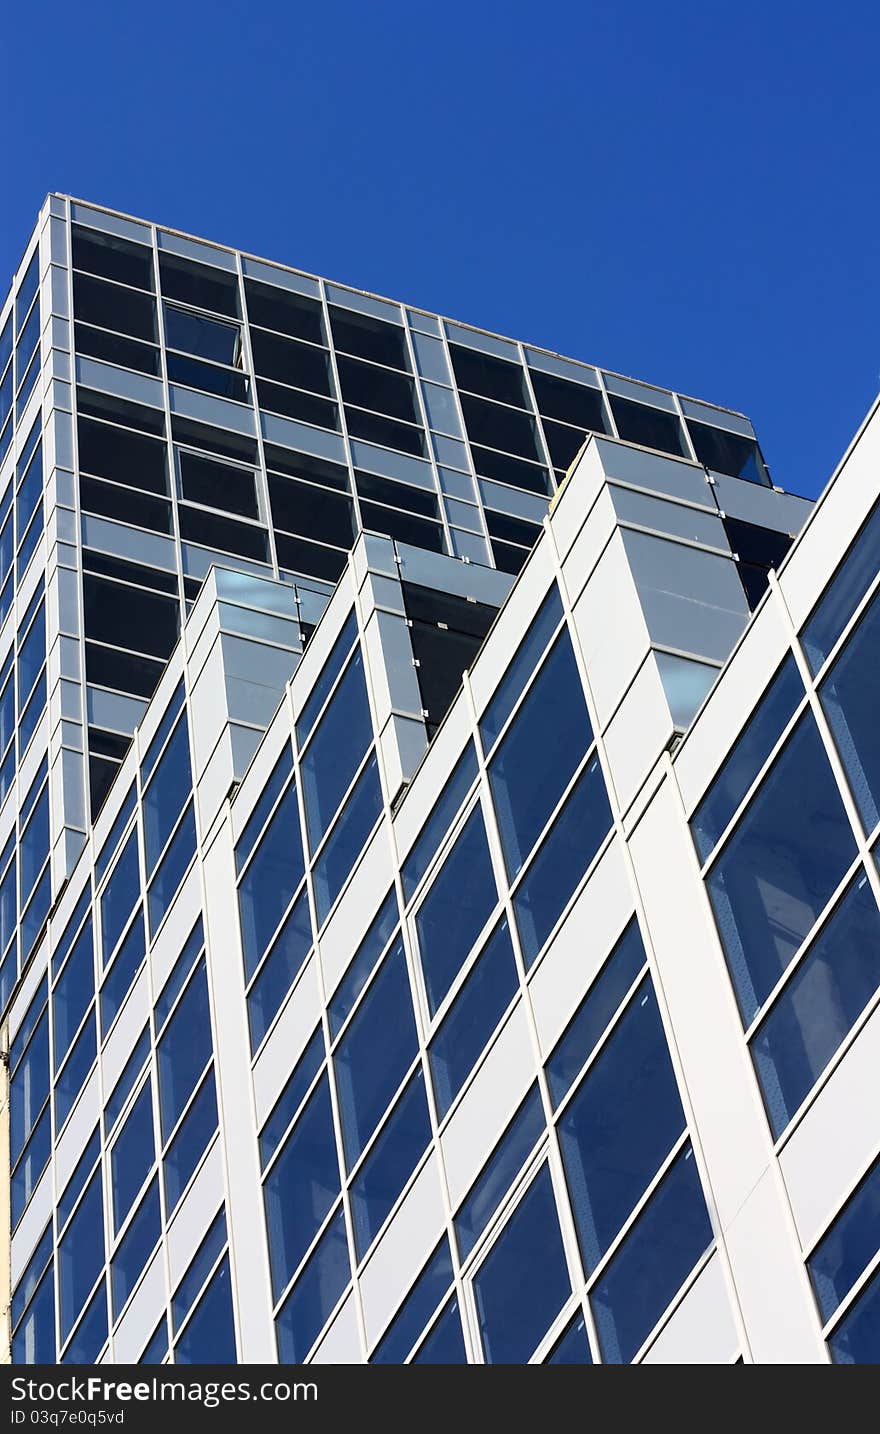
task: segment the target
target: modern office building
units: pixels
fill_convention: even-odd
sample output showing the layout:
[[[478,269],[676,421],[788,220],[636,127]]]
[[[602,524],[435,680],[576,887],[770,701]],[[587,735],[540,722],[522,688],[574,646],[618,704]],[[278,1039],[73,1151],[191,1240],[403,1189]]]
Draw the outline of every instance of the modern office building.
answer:
[[[816,507],[774,487],[744,416],[54,194],[48,198],[0,316],[0,742],[0,978],[8,1084],[8,1345],[16,1363],[867,1362],[880,1359],[880,968],[878,586],[880,411],[870,416]]]

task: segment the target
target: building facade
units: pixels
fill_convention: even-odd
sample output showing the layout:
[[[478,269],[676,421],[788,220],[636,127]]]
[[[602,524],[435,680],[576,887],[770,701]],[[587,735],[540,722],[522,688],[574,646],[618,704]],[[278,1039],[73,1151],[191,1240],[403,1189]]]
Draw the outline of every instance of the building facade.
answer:
[[[49,196],[0,319],[2,765],[0,769],[0,982],[8,1066],[8,1342],[14,1362],[869,1362],[880,1355],[880,1136],[875,1097],[880,1071],[880,879],[874,858],[880,784],[874,643],[880,415],[870,417],[816,508],[772,485],[750,423],[743,416],[59,196]]]

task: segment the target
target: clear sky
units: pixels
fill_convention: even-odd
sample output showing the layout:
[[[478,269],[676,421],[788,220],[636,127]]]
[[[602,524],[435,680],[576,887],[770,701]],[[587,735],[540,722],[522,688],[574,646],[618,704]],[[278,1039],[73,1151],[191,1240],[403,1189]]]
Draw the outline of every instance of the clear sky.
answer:
[[[445,0],[343,0],[231,3],[226,0],[88,0],[78,4],[10,5],[6,26],[5,197],[0,214],[0,268],[4,289],[46,191],[64,191],[746,411],[755,421],[775,483],[809,495],[819,492],[880,386],[878,83],[880,8],[871,0],[662,0]]]

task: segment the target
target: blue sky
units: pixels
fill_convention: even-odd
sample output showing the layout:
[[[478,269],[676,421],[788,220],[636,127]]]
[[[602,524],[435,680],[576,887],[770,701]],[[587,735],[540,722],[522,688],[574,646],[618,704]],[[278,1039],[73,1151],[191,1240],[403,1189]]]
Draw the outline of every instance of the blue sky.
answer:
[[[322,5],[157,0],[142,5],[94,0],[80,6],[51,2],[13,8],[6,91],[7,200],[0,218],[0,272],[11,273],[46,190],[65,191],[747,411],[755,421],[775,483],[811,495],[819,492],[880,386],[880,287],[878,283],[877,74],[880,10],[866,0],[829,7],[814,0],[668,0],[447,1],[442,7],[396,0],[333,0]]]

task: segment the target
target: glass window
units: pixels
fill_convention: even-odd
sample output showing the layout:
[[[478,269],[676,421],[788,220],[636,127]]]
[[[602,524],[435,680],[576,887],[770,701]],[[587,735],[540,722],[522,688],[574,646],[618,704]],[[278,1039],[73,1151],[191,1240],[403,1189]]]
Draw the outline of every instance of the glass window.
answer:
[[[114,1319],[118,1315],[133,1289],[145,1267],[148,1259],[158,1242],[161,1234],[161,1218],[158,1179],[154,1179],[118,1248],[111,1262],[111,1286],[113,1299]]]
[[[363,1258],[379,1231],[431,1139],[431,1126],[424,1086],[423,1070],[419,1068],[396,1103],[383,1129],[351,1186],[351,1201],[356,1247],[359,1259]]]
[[[179,1127],[164,1157],[164,1177],[167,1212],[169,1216],[176,1206],[203,1154],[217,1129],[218,1121],[214,1073],[212,1068],[208,1074]]]
[[[451,775],[444,786],[431,814],[425,823],[402,868],[402,877],[405,899],[410,900],[418,884],[431,862],[439,846],[477,775],[477,760],[473,743],[469,742]]]
[[[152,872],[192,788],[187,721],[184,715],[179,722],[167,746],[144,794],[143,800],[146,867],[148,875]]]
[[[91,1300],[88,1308],[62,1358],[62,1364],[96,1364],[107,1338],[108,1323],[106,1295],[103,1279]]]
[[[43,1273],[52,1259],[53,1251],[52,1225],[50,1221],[34,1252],[31,1256],[25,1269],[18,1281],[12,1294],[11,1317],[13,1326],[17,1325],[20,1317],[38,1286]]]
[[[690,821],[691,832],[701,859],[705,861],[718,841],[804,695],[803,685],[793,656],[789,653],[771,682]]]
[[[829,1340],[829,1345],[834,1362],[840,1364],[877,1364],[880,1360],[880,1270],[869,1282]]]
[[[581,1364],[590,1365],[592,1361],[583,1314],[579,1311],[544,1362],[548,1364],[576,1365]]]
[[[212,1053],[212,1042],[207,977],[203,958],[186,989],[157,1048],[161,1120],[163,1140],[168,1138]]]
[[[279,1313],[276,1322],[279,1361],[283,1364],[302,1363],[341,1296],[351,1277],[343,1213],[341,1209],[329,1225]]]
[[[246,979],[251,977],[299,884],[304,872],[296,788],[292,784],[282,799],[257,846],[252,860],[239,886],[239,903]]]
[[[374,1364],[402,1364],[440,1301],[446,1294],[452,1282],[453,1272],[448,1238],[444,1236],[440,1244],[419,1276],[369,1360]]]
[[[356,1162],[417,1054],[417,1034],[403,946],[399,941],[386,958],[337,1048],[335,1062],[339,1104],[348,1169]],[[376,1031],[384,1032],[380,1043],[376,1038]]]
[[[808,1267],[823,1322],[829,1320],[880,1248],[880,1162],[875,1162],[808,1260]]]
[[[812,672],[818,672],[877,573],[877,553],[880,540],[880,504],[876,504],[842,563],[836,571],[803,629],[801,642]]]
[[[260,1154],[263,1167],[268,1164],[323,1064],[325,1053],[323,1034],[320,1025],[315,1031],[305,1050],[297,1062],[260,1134]]]
[[[64,1225],[80,1195],[100,1153],[101,1147],[99,1129],[97,1125],[58,1201],[58,1225],[60,1231]]]
[[[679,419],[671,413],[611,394],[610,403],[620,438],[641,446],[680,456],[688,456],[684,446]]]
[[[367,931],[329,1003],[328,1013],[331,1038],[336,1036],[353,1008],[361,992],[364,988],[380,956],[388,944],[398,924],[398,911],[396,894],[393,888],[388,894],[380,910]]]
[[[518,988],[518,979],[508,926],[505,919],[488,942],[430,1044],[429,1058],[437,1105],[438,1118],[442,1120],[461,1089]]]
[[[160,251],[159,264],[161,285],[164,296],[191,305],[235,317],[239,317],[238,286],[237,276],[220,269],[169,253]]]
[[[606,1363],[621,1364],[632,1360],[713,1238],[695,1160],[689,1145],[679,1155],[613,1257],[591,1297],[603,1357]]]
[[[408,371],[409,367],[404,329],[395,324],[383,322],[356,312],[331,305],[329,310],[332,333],[336,348],[344,352],[379,363]]]
[[[12,1173],[11,1188],[11,1223],[14,1228],[24,1211],[48,1162],[51,1151],[52,1139],[50,1109],[48,1103],[36,1123]]]
[[[12,1338],[12,1359],[15,1364],[49,1364],[55,1362],[55,1306],[53,1268],[51,1264],[42,1278],[25,1315],[16,1328]]]
[[[138,848],[137,829],[135,826],[118,860],[100,899],[103,962],[106,966],[133,909],[140,896],[140,880],[138,864]]]
[[[117,1232],[123,1223],[155,1160],[152,1100],[152,1085],[148,1079],[139,1094],[112,1148],[110,1155],[110,1166],[114,1228]]]
[[[414,1364],[439,1364],[443,1365],[466,1364],[467,1360],[457,1299],[453,1298],[450,1302],[410,1362]]]
[[[95,1017],[93,1009],[75,1043],[56,1081],[55,1092],[55,1113],[56,1129],[60,1129],[77,1099],[96,1058],[97,1048]]]
[[[856,845],[814,721],[808,712],[801,720],[709,874],[707,885],[745,1023],[750,1022],[804,939],[854,857]]]
[[[87,1298],[104,1263],[105,1253],[100,1167],[92,1178],[85,1194],[60,1241],[58,1255],[60,1301],[61,1306],[60,1333],[62,1342],[66,1339]]]
[[[498,1364],[521,1364],[527,1362],[571,1291],[549,1168],[545,1164],[514,1212],[473,1281],[474,1294],[486,1362]]]
[[[265,1035],[285,997],[303,966],[312,944],[312,934],[307,892],[304,891],[289,913],[248,995],[248,1011],[252,1050],[256,1050]]]
[[[688,419],[687,424],[698,461],[712,471],[768,486],[770,481],[757,444],[753,439]]]
[[[880,736],[877,729],[877,713],[880,709],[880,595],[872,601],[822,685],[821,698],[865,828],[870,832],[880,819]]]
[[[684,1116],[656,999],[648,976],[634,994],[622,1018],[559,1121],[560,1144],[585,1266],[594,1269],[684,1129]]]
[[[290,743],[286,742],[279,758],[244,828],[235,848],[236,872],[240,873],[255,845],[269,812],[272,808],[292,771],[292,756]]]
[[[489,776],[508,872],[512,878],[519,871],[591,741],[592,732],[572,646],[567,634],[562,632],[489,767]]]
[[[166,1319],[164,1314],[145,1349],[138,1361],[139,1365],[159,1365],[163,1363],[168,1351],[168,1332]]]
[[[318,344],[325,343],[322,319],[322,309],[320,303],[278,287],[245,277],[245,286],[248,314],[252,325],[258,325]]]
[[[780,1135],[880,985],[880,914],[866,875],[862,872],[855,880],[789,980],[750,1044],[774,1134]]]
[[[549,1090],[555,1107],[561,1102],[619,1008],[625,996],[645,964],[646,958],[638,926],[634,920],[628,925],[548,1059],[546,1066]]]
[[[59,1069],[94,994],[95,981],[91,918],[83,927],[73,946],[71,953],[55,985],[53,996],[53,1025],[54,1069]]]
[[[537,1141],[547,1132],[538,1087],[534,1085],[520,1106],[511,1123],[492,1153],[483,1170],[475,1181],[455,1218],[455,1232],[462,1261],[466,1260]]]
[[[175,1346],[174,1363],[184,1365],[197,1364],[228,1365],[237,1363],[236,1344],[228,1255],[220,1265]]]
[[[340,1191],[339,1169],[333,1127],[328,1081],[324,1076],[287,1139],[265,1182],[264,1193],[274,1299],[279,1298]]]
[[[516,892],[514,902],[525,964],[528,968],[537,957],[573,892],[590,865],[612,824],[612,817],[598,757],[594,756],[587,764]]]
[[[429,1005],[432,1012],[436,1011],[496,904],[497,894],[481,809],[478,805],[469,817],[414,918]]]
[[[149,1029],[145,1026],[106,1103],[105,1110],[105,1128],[109,1135],[148,1057],[150,1048]]]
[[[319,923],[323,923],[362,851],[382,809],[382,797],[375,753],[368,761],[335,824],[313,872],[316,905]]]
[[[222,1206],[209,1228],[173,1294],[172,1303],[172,1320],[175,1331],[179,1330],[190,1311],[227,1242],[227,1231],[225,1210]]]
[[[318,715],[331,689],[343,667],[345,660],[357,635],[357,624],[354,610],[347,618],[332,648],[329,656],[295,724],[297,742],[300,749],[304,747],[313,728]]]
[[[372,740],[372,728],[361,654],[357,649],[301,761],[303,790],[310,845],[314,852],[327,831],[360,763]]]
[[[140,970],[145,954],[145,939],[143,915],[138,913],[121,946],[101,988],[100,997],[102,1039],[105,1036],[124,1002],[136,974]]]
[[[190,803],[148,888],[147,901],[151,935],[153,939],[172,903],[196,850],[196,834],[193,804]]]
[[[172,968],[171,972],[155,1002],[154,1015],[157,1035],[161,1032],[173,1004],[182,988],[194,964],[204,945],[204,937],[202,921],[200,916],[194,926]]]
[[[132,286],[149,290],[153,289],[153,262],[152,251],[144,245],[72,224],[71,229],[72,263],[75,268]]]
[[[229,365],[238,365],[241,351],[241,332],[238,326],[219,322],[204,315],[179,308],[166,302],[163,306],[166,338],[169,347],[197,357]]]

